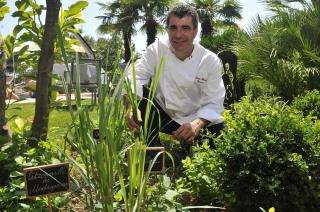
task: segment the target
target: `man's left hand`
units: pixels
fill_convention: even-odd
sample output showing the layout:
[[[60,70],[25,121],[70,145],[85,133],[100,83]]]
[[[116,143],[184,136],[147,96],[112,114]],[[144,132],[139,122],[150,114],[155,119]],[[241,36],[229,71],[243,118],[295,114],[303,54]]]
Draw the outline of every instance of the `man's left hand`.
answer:
[[[181,141],[185,141],[189,143],[193,142],[194,139],[199,135],[200,131],[203,127],[209,123],[207,120],[200,118],[198,118],[189,123],[182,124],[177,130],[172,132],[174,140],[175,139]]]

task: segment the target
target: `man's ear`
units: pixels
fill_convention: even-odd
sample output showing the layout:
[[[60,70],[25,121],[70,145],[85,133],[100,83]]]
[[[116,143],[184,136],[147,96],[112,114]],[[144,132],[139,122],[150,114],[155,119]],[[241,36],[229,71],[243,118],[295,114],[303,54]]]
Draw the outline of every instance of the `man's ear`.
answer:
[[[198,27],[196,27],[195,30],[195,35],[194,33],[193,38],[194,40],[197,35],[198,31]]]

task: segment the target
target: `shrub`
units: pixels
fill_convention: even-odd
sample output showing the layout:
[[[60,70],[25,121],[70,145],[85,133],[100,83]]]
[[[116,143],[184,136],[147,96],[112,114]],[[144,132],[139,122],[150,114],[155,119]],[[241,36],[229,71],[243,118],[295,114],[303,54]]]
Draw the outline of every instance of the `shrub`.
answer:
[[[56,155],[53,149],[53,144],[49,142],[40,141],[38,148],[31,148],[27,143],[30,134],[25,130],[30,126],[25,126],[24,122],[21,118],[17,118],[13,127],[13,138],[11,143],[7,143],[7,139],[0,139],[0,211],[42,211],[42,209],[47,207],[47,202],[44,197],[40,197],[35,200],[30,199],[26,197],[24,180],[22,170],[24,168],[46,164],[59,161],[55,157]],[[69,200],[69,196],[65,195],[62,197],[55,195],[52,196],[53,204],[53,208],[64,207]]]
[[[306,118],[300,113],[274,98],[270,99],[260,99],[252,103],[247,99],[243,99],[241,103],[235,105],[235,110],[233,114],[226,114],[226,120],[227,126],[224,131],[223,138],[216,140],[216,150],[211,154],[204,154],[198,158],[199,154],[195,154],[191,162],[197,161],[195,165],[187,165],[186,173],[193,173],[199,177],[194,179],[189,177],[188,181],[195,184],[190,187],[201,189],[205,188],[203,193],[199,192],[195,194],[202,194],[205,198],[224,203],[229,211],[258,211],[259,207],[266,208],[273,206],[279,211],[316,211],[320,206],[320,169],[319,145],[320,137],[320,122]],[[199,179],[206,175],[209,181]],[[210,205],[215,202],[206,202]],[[195,166],[197,170],[192,170]]]
[[[194,147],[193,149],[194,151],[192,157],[187,157],[183,162],[184,173],[184,177],[179,178],[177,181],[177,189],[184,189],[188,194],[185,199],[184,202],[185,205],[209,205],[220,206],[223,204],[219,203],[218,187],[215,179],[215,175],[213,171],[216,169],[215,164],[213,158],[215,153],[210,148],[208,144],[204,143],[203,145]]]
[[[306,94],[300,95],[292,102],[292,107],[296,108],[298,110],[302,111],[304,115],[305,116],[309,115],[317,117],[317,119],[320,119],[320,92],[317,90],[311,90],[313,91],[308,91],[304,93]]]

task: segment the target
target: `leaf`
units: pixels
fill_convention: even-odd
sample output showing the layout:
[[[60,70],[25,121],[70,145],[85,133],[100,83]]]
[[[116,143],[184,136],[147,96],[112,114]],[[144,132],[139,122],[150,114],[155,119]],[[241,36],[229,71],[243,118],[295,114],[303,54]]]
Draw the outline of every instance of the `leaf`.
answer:
[[[275,212],[275,208],[273,207],[269,209],[269,212]]]
[[[41,8],[41,6],[37,4],[33,1],[30,1],[29,3],[32,8],[36,10]]]
[[[65,11],[65,17],[67,18],[71,16],[75,15],[81,12],[84,8],[88,6],[88,2],[86,1],[79,1],[74,4],[73,4],[69,7],[67,11]]]
[[[23,176],[23,174],[22,173],[17,171],[14,171],[10,173],[10,178],[19,177]]]
[[[15,40],[13,36],[9,35],[7,35],[5,42],[6,52],[7,50],[8,55],[12,55],[14,43]]]
[[[26,204],[22,203],[19,203],[22,208],[25,209],[30,209],[30,206]]]
[[[15,123],[16,125],[19,130],[23,130],[23,129],[25,125],[25,121],[21,118],[17,118],[16,120],[15,118]]]
[[[10,8],[7,6],[0,8],[0,21],[4,19],[5,14],[9,13],[10,12]]]
[[[16,11],[12,13],[11,16],[14,17],[22,17],[23,11]]]
[[[29,157],[34,155],[36,153],[36,149],[34,148],[30,149],[24,154],[28,156],[29,156]]]
[[[17,156],[15,159],[16,163],[19,165],[23,165],[24,163],[24,158],[21,156]]]
[[[21,25],[17,25],[14,27],[13,34],[14,36],[18,34],[23,28]]]
[[[164,175],[163,178],[163,184],[165,188],[169,188],[171,183],[170,178],[166,175]]]
[[[0,152],[0,161],[8,159],[8,154],[6,153]]]
[[[173,190],[168,190],[165,194],[165,199],[169,200],[170,202],[174,201],[174,199],[178,194],[179,193]]]
[[[119,202],[123,200],[122,194],[120,193],[116,193],[118,194],[114,195],[114,198],[116,202]]]
[[[19,11],[24,11],[28,6],[27,1],[25,0],[21,0],[23,1],[16,1],[15,4]]]

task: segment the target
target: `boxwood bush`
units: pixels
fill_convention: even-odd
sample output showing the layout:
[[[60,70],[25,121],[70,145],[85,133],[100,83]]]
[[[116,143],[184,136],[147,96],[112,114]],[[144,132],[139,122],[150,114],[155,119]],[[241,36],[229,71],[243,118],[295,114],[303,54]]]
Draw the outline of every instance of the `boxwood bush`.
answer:
[[[223,204],[230,211],[259,211],[259,207],[266,208],[274,207],[278,211],[317,211],[320,207],[320,158],[319,154],[320,132],[320,120],[313,121],[310,117],[305,118],[303,114],[274,98],[262,98],[252,102],[244,98],[241,103],[235,105],[235,112],[226,114],[226,127],[223,134],[223,138],[216,140],[216,149],[212,151],[204,148],[198,148],[192,158],[185,160],[186,178],[180,180],[179,186],[186,188],[204,204],[218,205]]]
[[[293,107],[303,112],[304,116],[310,115],[315,117],[318,119],[320,119],[320,92],[317,90],[311,90],[313,91],[308,91],[304,94],[297,97],[292,103],[292,107]]]

